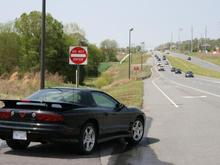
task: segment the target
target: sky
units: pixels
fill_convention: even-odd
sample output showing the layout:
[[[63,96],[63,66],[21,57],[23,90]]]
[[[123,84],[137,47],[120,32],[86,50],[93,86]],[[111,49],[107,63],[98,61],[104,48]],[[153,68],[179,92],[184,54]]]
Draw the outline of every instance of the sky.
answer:
[[[220,4],[220,0],[47,0],[47,12],[51,14],[56,19],[63,23],[77,23],[86,33],[86,38],[92,43],[99,45],[102,40],[109,39],[113,39],[117,41],[120,47],[126,47],[128,44],[128,33],[130,28],[135,28],[132,32],[132,44],[135,45],[145,42],[146,48],[152,48],[166,42],[171,41],[171,33],[173,33],[173,42],[178,41],[180,35],[180,40],[186,40],[191,38],[190,30],[193,25],[194,32],[194,37],[200,37],[205,35],[205,28],[207,25],[207,34],[208,38],[220,38],[220,13],[219,8]],[[13,20],[25,12],[29,12],[34,10],[41,11],[41,0],[0,0],[0,23],[2,23]],[[182,31],[178,31],[181,27]]]

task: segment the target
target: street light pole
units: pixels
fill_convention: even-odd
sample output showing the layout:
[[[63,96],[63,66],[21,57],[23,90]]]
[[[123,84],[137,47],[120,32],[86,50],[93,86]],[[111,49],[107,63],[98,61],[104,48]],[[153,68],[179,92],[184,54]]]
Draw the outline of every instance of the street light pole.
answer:
[[[171,32],[170,44],[169,46],[170,52],[172,49],[173,37],[173,32]]]
[[[143,71],[143,56],[145,49],[145,42],[141,42],[141,51],[142,49],[141,56],[141,71]]]
[[[181,38],[180,34],[181,36],[181,31],[184,29],[180,28],[179,29],[178,33],[179,31],[178,36],[179,43],[178,46],[179,51],[181,51]]]
[[[129,30],[129,62],[128,75],[129,80],[130,80],[131,74],[131,32],[135,29],[132,28],[130,29]]]
[[[46,9],[46,0],[42,0],[42,13],[41,28],[41,49],[40,64],[40,89],[44,89],[45,85],[45,31],[46,25],[45,25]]]
[[[193,25],[191,28],[191,49],[190,51],[192,54],[193,50]]]

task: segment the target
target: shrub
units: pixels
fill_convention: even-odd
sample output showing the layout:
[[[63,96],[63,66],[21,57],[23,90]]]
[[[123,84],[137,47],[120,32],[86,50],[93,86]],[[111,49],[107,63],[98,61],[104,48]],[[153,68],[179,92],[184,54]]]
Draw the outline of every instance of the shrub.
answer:
[[[100,88],[101,88],[107,85],[111,84],[112,80],[112,79],[111,75],[107,73],[103,73],[95,82],[94,85],[95,83],[95,87]]]

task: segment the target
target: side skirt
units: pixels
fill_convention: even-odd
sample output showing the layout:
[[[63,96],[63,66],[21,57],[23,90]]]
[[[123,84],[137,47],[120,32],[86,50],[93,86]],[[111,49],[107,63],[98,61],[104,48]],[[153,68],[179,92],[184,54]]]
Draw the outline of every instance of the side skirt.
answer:
[[[122,138],[131,137],[131,135],[129,134],[120,134],[122,135],[108,136],[110,137],[101,138],[97,140],[97,143],[101,143],[104,142],[115,139]]]

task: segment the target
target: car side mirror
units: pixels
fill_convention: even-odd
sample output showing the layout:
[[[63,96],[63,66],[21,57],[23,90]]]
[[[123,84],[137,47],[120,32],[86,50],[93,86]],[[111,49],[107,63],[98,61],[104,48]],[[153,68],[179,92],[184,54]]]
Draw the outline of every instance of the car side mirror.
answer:
[[[118,111],[120,111],[125,105],[121,103],[117,103],[119,104],[116,104],[115,110]]]

